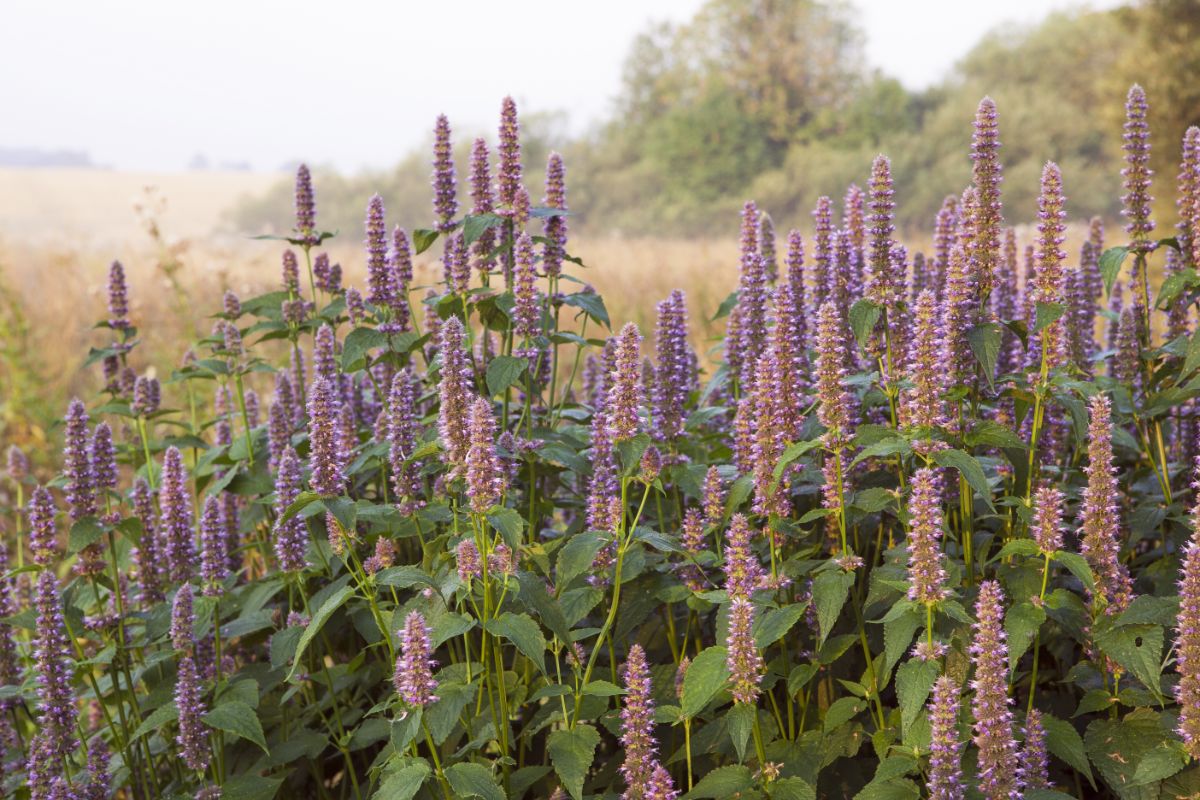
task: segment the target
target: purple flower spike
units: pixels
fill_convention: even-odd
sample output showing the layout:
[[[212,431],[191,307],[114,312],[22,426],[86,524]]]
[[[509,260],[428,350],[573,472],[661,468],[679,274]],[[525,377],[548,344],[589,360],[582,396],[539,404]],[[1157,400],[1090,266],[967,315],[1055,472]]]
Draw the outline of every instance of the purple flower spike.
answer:
[[[67,413],[63,455],[66,484],[65,490],[72,522],[82,518],[96,513],[95,480],[90,455],[88,428],[89,417],[83,403],[77,398],[70,402]]]
[[[312,182],[309,169],[304,163],[298,166],[295,182],[294,204],[295,208],[295,231],[306,241],[315,243],[315,203]]]
[[[750,599],[744,596],[734,596],[730,605],[727,644],[727,663],[730,673],[730,692],[736,704],[754,704],[761,692],[760,685],[764,668],[764,662],[755,642],[753,633],[754,607]]]
[[[300,289],[298,261],[294,252],[290,249],[283,252],[281,270],[283,286],[284,290],[288,292],[292,295],[299,295]]]
[[[503,100],[498,135],[498,163],[496,179],[497,193],[497,200],[502,210],[512,211],[522,181],[523,171],[521,159],[520,132],[516,104],[512,97],[507,97]]]
[[[1045,730],[1042,721],[1041,712],[1036,709],[1030,709],[1027,715],[1024,728],[1024,740],[1018,770],[1020,783],[1024,791],[1036,789],[1047,789],[1052,786],[1048,773],[1049,768]]]
[[[306,555],[308,540],[308,532],[305,520],[297,514],[290,519],[275,523],[275,550],[281,571],[292,572],[302,570],[307,566]],[[300,458],[289,444],[281,452],[275,486],[276,498],[274,507],[277,519],[281,521],[287,509],[299,496],[302,478]]]
[[[541,310],[539,293],[536,286],[537,273],[534,261],[533,242],[528,233],[520,233],[517,238],[514,246],[515,268],[513,323],[513,336],[519,339],[526,339],[535,336],[540,330]]]
[[[1044,483],[1037,491],[1034,497],[1032,535],[1042,553],[1053,553],[1063,548],[1063,508],[1064,494],[1052,484]]]
[[[171,581],[180,583],[188,581],[193,577],[196,567],[196,553],[192,530],[192,506],[187,487],[187,475],[181,452],[173,446],[166,451],[162,471],[162,483],[160,493],[160,510],[159,529],[164,540],[165,554]]]
[[[1153,172],[1150,168],[1150,132],[1148,122],[1148,105],[1145,93],[1141,86],[1134,84],[1129,90],[1126,103],[1126,119],[1123,132],[1125,166],[1122,172],[1126,194],[1121,198],[1124,206],[1122,213],[1126,220],[1126,230],[1131,236],[1130,248],[1135,251],[1148,252],[1154,248],[1154,243],[1148,238],[1156,226],[1150,214],[1153,198],[1150,193]]]
[[[110,326],[115,329],[123,329],[131,327],[128,317],[129,310],[126,279],[123,266],[119,261],[113,261],[110,266],[108,281],[108,306],[111,316],[108,321]]]
[[[761,216],[759,234],[759,248],[762,259],[766,281],[772,285],[778,279],[778,262],[776,244],[776,235],[772,219],[768,213]]]
[[[406,618],[404,628],[400,635],[401,652],[395,665],[394,684],[397,692],[404,703],[416,707],[424,707],[439,699],[433,694],[438,686],[432,675],[432,668],[437,665],[430,655],[430,632],[423,616],[419,611],[411,611]]]
[[[175,690],[175,699],[179,712],[179,733],[176,740],[184,763],[193,771],[201,772],[207,767],[209,754],[208,734],[202,718],[206,711],[202,695],[201,679],[192,655],[185,655],[179,661]]]
[[[387,434],[389,445],[389,458],[393,481],[393,488],[401,509],[408,513],[419,507],[422,502],[419,498],[421,491],[420,463],[408,460],[416,450],[418,434],[420,430],[418,404],[421,388],[420,381],[408,368],[397,373],[393,379],[389,395],[388,408]]]
[[[730,316],[727,331],[726,358],[735,376],[740,380],[744,369],[761,351],[766,339],[767,325],[767,283],[764,263],[759,248],[760,215],[757,206],[750,200],[743,205],[740,246],[741,256],[738,301],[734,311]]]
[[[969,260],[962,246],[956,244],[952,250],[943,295],[941,310],[942,351],[939,362],[946,386],[958,385],[969,381],[974,372],[974,361],[966,333],[971,328],[975,310],[974,289]]]
[[[495,201],[489,161],[489,152],[486,140],[478,137],[473,144],[470,175],[471,193],[473,204],[471,214],[477,216],[494,213]],[[496,230],[488,228],[472,246],[473,266],[482,273],[488,273],[495,263],[495,259],[491,255],[496,243]]]
[[[814,221],[813,255],[814,261],[811,297],[813,310],[819,309],[828,296],[833,277],[834,252],[833,239],[834,228],[832,217],[832,206],[830,198],[823,196],[818,198],[817,205],[812,214]]]
[[[816,391],[819,402],[818,417],[822,425],[827,429],[826,446],[836,450],[844,445],[852,434],[852,424],[850,416],[852,398],[844,386],[847,357],[845,346],[846,337],[845,323],[840,310],[833,302],[828,301],[820,308],[816,344],[817,359],[816,370]]]
[[[351,324],[356,326],[361,325],[365,317],[365,311],[364,302],[361,293],[355,287],[349,287],[346,291],[345,298],[347,314],[350,320]]]
[[[461,320],[452,316],[444,321],[441,327],[440,347],[441,365],[439,420],[438,425],[446,464],[453,468],[452,476],[458,474],[465,466],[470,440],[468,423],[471,388],[473,383],[469,357],[464,345],[465,331]]]
[[[1178,732],[1190,757],[1200,758],[1200,500],[1193,504],[1191,515],[1192,533],[1185,547],[1179,585],[1180,605],[1176,628],[1176,670],[1179,676],[1176,697],[1180,707]],[[1197,459],[1193,489],[1200,490],[1200,459]]]
[[[52,570],[44,570],[38,576],[34,599],[36,614],[36,628],[34,634],[34,665],[37,677],[38,723],[40,739],[56,758],[68,756],[76,747],[75,730],[77,715],[76,700],[70,684],[73,669],[70,663],[69,644],[66,634],[57,578]]]
[[[904,426],[912,428],[934,428],[944,425],[946,420],[945,403],[942,397],[944,374],[942,355],[944,338],[934,293],[927,289],[918,297],[914,311],[914,330],[909,352],[908,375],[912,387],[903,389],[901,399],[901,415]],[[921,445],[934,445],[931,439]]]
[[[200,522],[201,560],[201,577],[204,588],[203,593],[207,596],[219,597],[223,592],[223,583],[228,571],[227,563],[229,558],[220,502],[215,495],[209,494],[205,500]]]
[[[725,499],[722,480],[718,468],[714,465],[707,471],[703,487],[703,493],[704,525],[710,525],[714,524],[722,519],[724,513]]]
[[[979,787],[987,800],[1016,800],[1020,797],[1014,768],[1018,760],[1017,746],[1013,736],[1013,714],[1009,707],[1012,701],[1008,691],[1008,652],[1004,627],[1004,594],[998,582],[990,579],[981,584],[975,610],[977,620],[970,650],[976,676],[971,684],[974,691],[972,709],[975,720],[974,742],[979,750]]]
[[[624,798],[644,798],[656,765],[656,743],[654,737],[654,706],[650,672],[642,645],[634,644],[630,648],[623,675],[626,692],[621,713],[621,741],[624,751],[624,758],[620,771],[627,787]]]
[[[397,293],[392,306],[395,318],[404,330],[408,329],[410,310],[407,302],[413,278],[413,268],[411,247],[407,233],[402,227],[396,226],[393,230],[391,251],[389,257],[389,267],[392,273]]]
[[[194,594],[191,584],[185,583],[178,590],[172,604],[172,612],[170,632],[173,647],[177,652],[190,653],[195,645],[194,630]]]
[[[843,225],[854,257],[861,261],[864,255],[866,239],[865,194],[857,184],[851,183],[848,187],[843,199]]]
[[[455,549],[457,572],[462,583],[468,583],[473,579],[479,579],[482,575],[482,565],[479,552],[476,543],[471,538],[464,538]]]
[[[313,490],[324,496],[334,496],[341,493],[345,481],[342,471],[342,449],[339,442],[338,419],[339,406],[334,384],[322,377],[317,377],[310,389],[308,403],[311,477],[310,482]]]
[[[1120,516],[1119,503],[1121,495],[1113,459],[1111,405],[1107,395],[1097,393],[1090,402],[1090,420],[1088,432],[1088,464],[1084,469],[1088,482],[1083,491],[1081,513],[1081,551],[1095,575],[1098,595],[1093,600],[1100,607],[1107,607],[1108,613],[1114,614],[1124,610],[1132,599],[1132,582],[1127,569],[1120,559],[1121,540],[1119,526]]]
[[[940,301],[950,265],[951,251],[957,243],[958,215],[958,196],[950,195],[945,198],[941,207],[936,216],[933,238],[933,263],[932,268],[935,291]]]
[[[685,296],[681,290],[675,289],[668,298],[657,305],[655,381],[651,391],[652,411],[656,433],[663,439],[673,439],[683,434],[685,420],[685,407],[692,380],[692,353],[688,341],[688,322]]]
[[[102,494],[106,491],[116,489],[118,484],[118,471],[111,427],[106,422],[101,420],[94,429],[89,447],[95,483],[98,493]]]
[[[648,782],[644,796],[644,800],[675,800],[678,796],[678,792],[675,788],[673,780],[667,769],[660,764],[656,764]]]
[[[870,240],[869,249],[870,284],[868,288],[867,297],[879,305],[891,306],[897,301],[896,282],[891,266],[892,235],[894,231],[894,192],[889,160],[886,156],[878,155],[873,162],[869,191],[870,214],[868,218]]]
[[[620,332],[617,347],[615,368],[610,376],[611,384],[606,405],[609,433],[614,443],[635,437],[639,428],[638,410],[642,400],[642,386],[640,364],[640,346],[642,338],[638,327],[633,323],[627,323]]]
[[[996,105],[990,97],[984,97],[979,104],[975,117],[972,141],[973,184],[980,204],[975,233],[976,238],[973,256],[976,262],[975,272],[981,296],[987,297],[995,285],[999,264],[1003,220],[1000,187],[1002,180],[1002,169],[999,159],[1000,142]]]
[[[57,536],[55,520],[57,509],[51,492],[43,486],[38,486],[33,492],[26,509],[26,514],[29,525],[28,543],[33,562],[45,567],[53,564],[61,554],[57,544]]]
[[[562,266],[566,254],[565,249],[567,241],[568,225],[566,216],[553,216],[546,219],[543,230],[547,242],[543,250],[543,270],[547,278],[554,278],[561,274]],[[546,171],[543,205],[548,208],[567,210],[565,178],[562,156],[555,151],[549,155]]]
[[[387,234],[383,199],[377,194],[370,199],[367,210],[365,247],[367,252],[368,294],[365,300],[379,308],[389,307],[394,304],[397,293],[393,272],[388,269],[387,254]]]
[[[16,445],[10,445],[6,453],[6,470],[9,477],[14,483],[23,483],[30,471],[30,463],[28,458],[24,452]]]
[[[482,514],[499,501],[505,490],[504,473],[495,447],[496,424],[492,406],[488,399],[481,397],[475,400],[471,407],[469,423],[469,446],[466,471],[467,493],[472,511]]]
[[[437,116],[434,132],[434,151],[432,184],[433,192],[433,207],[435,218],[435,228],[446,233],[454,227],[453,219],[457,210],[457,195],[455,166],[453,160],[450,125],[445,114]]]
[[[909,561],[908,578],[909,584],[908,599],[928,605],[936,603],[946,598],[946,573],[942,563],[940,543],[944,522],[940,482],[935,470],[927,467],[917,471],[912,480],[912,488],[908,506],[909,516],[909,528],[908,541]]]
[[[963,800],[965,792],[961,763],[962,743],[959,738],[958,716],[959,712],[959,685],[950,675],[943,675],[935,681],[929,706],[929,718],[931,726],[930,763],[928,786],[930,800]]]
[[[1063,195],[1061,173],[1058,166],[1052,162],[1047,162],[1042,172],[1040,197],[1038,202],[1039,218],[1036,255],[1035,298],[1036,302],[1063,304],[1066,300],[1063,264],[1066,254],[1061,248],[1065,233],[1065,199]],[[1068,356],[1065,323],[1061,318],[1041,331],[1041,347],[1048,366],[1052,368],[1064,364]]]
[[[764,576],[764,571],[751,547],[753,532],[747,519],[743,514],[736,514],[732,517],[726,537],[724,556],[725,590],[730,597],[749,597],[754,590],[758,588]]]

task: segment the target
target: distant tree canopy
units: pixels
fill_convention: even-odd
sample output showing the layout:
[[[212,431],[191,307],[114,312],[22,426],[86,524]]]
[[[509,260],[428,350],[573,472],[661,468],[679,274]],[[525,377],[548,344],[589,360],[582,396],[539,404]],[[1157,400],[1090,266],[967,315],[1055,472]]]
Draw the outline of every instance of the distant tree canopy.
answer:
[[[1123,101],[1129,85],[1139,81],[1149,94],[1160,207],[1167,220],[1182,135],[1188,125],[1200,123],[1200,4],[1194,0],[1153,0],[1111,11],[1055,14],[1033,28],[1003,28],[981,39],[940,86],[910,93],[896,79],[868,70],[852,6],[833,0],[709,0],[688,24],[654,24],[634,40],[625,63],[623,85],[613,118],[580,139],[566,140],[554,115],[523,115],[523,128],[534,133],[526,152],[531,193],[540,197],[537,173],[551,145],[566,155],[574,230],[725,236],[734,231],[736,209],[749,197],[786,224],[804,224],[819,194],[839,197],[849,182],[864,185],[873,155],[882,151],[892,157],[900,223],[910,227],[927,227],[945,195],[960,192],[970,179],[968,147],[974,110],[984,94],[994,97],[1000,113],[1006,218],[1015,222],[1033,219],[1041,164],[1050,159],[1062,165],[1072,218],[1101,214],[1115,219],[1119,197]],[[383,186],[386,201],[407,220],[428,216],[428,155],[411,155],[388,175],[321,181],[323,207],[338,221],[357,227],[371,187]],[[242,205],[236,222],[257,227],[288,217],[289,190],[282,186],[270,196]],[[468,141],[459,137],[460,177],[466,174]]]

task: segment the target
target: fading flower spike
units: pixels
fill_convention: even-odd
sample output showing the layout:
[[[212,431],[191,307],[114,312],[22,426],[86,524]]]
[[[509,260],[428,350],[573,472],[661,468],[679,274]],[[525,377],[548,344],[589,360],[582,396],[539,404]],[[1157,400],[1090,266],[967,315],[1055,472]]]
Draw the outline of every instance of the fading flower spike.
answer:
[[[633,644],[630,649],[623,673],[626,692],[621,713],[621,743],[624,749],[624,758],[620,771],[627,787],[625,798],[644,798],[656,765],[656,745],[653,734],[654,726],[654,703],[652,699],[651,676],[644,651],[640,644]]]
[[[1032,535],[1042,553],[1053,553],[1063,548],[1063,508],[1064,494],[1052,484],[1044,483],[1038,489],[1034,497],[1032,531]]]
[[[394,682],[397,693],[406,704],[416,707],[424,707],[439,699],[433,694],[438,686],[432,675],[432,668],[437,664],[430,656],[430,631],[421,612],[412,610],[408,615],[400,635],[401,652],[396,662]]]
[[[466,473],[467,493],[472,511],[483,514],[499,501],[505,490],[504,472],[496,451],[496,423],[491,403],[487,398],[479,397],[472,403],[469,420],[470,442],[467,456]]]

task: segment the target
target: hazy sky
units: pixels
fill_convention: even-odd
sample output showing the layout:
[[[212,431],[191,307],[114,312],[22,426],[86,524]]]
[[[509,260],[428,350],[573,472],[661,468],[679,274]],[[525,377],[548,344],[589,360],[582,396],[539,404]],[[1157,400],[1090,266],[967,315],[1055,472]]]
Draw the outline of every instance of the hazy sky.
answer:
[[[272,168],[296,158],[349,170],[388,165],[425,138],[437,113],[447,113],[455,127],[468,133],[492,128],[501,97],[512,93],[526,110],[566,109],[574,131],[604,116],[619,86],[621,65],[631,39],[652,19],[687,20],[703,0],[460,0],[456,2],[339,0],[206,0],[200,4],[166,0],[5,0],[0,35],[1,146],[84,149],[99,163],[130,169],[179,169],[201,152],[212,161],[247,161],[256,168]],[[934,83],[989,29],[1004,22],[1034,22],[1051,9],[1080,6],[1063,0],[856,0],[871,62],[915,89]],[[1119,5],[1119,0],[1092,0],[1090,7]]]

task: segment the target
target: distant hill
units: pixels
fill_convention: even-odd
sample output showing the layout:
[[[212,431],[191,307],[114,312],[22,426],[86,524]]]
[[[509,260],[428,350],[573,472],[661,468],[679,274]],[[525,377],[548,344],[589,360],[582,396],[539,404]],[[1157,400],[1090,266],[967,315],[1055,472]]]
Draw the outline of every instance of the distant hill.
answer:
[[[0,167],[19,167],[32,168],[55,167],[92,168],[97,166],[86,151],[61,149],[57,150],[47,150],[31,147],[0,147]]]

